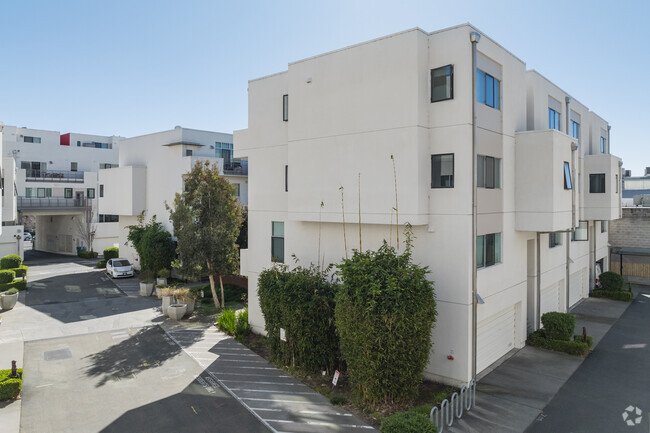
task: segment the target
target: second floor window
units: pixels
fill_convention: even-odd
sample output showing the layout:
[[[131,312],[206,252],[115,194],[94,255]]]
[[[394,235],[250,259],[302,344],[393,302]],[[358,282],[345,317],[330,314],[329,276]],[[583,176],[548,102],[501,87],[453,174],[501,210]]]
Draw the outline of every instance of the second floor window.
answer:
[[[560,129],[560,113],[551,108],[548,108],[548,128],[551,129],[555,129],[559,131]]]
[[[579,221],[579,223],[578,227],[576,227],[575,231],[572,232],[571,240],[574,241],[587,241],[588,239],[588,221]]]
[[[65,188],[64,191],[64,198],[71,199],[73,196],[73,189],[71,188]]]
[[[605,182],[605,173],[598,173],[596,174],[589,174],[589,193],[606,193]]]
[[[24,142],[29,143],[41,143],[41,138],[39,137],[24,136]]]
[[[439,154],[431,156],[431,188],[454,188],[454,154]]]
[[[453,99],[453,65],[449,65],[431,70],[431,102],[436,102],[451,99]]]
[[[93,188],[88,188],[87,191],[87,197],[91,199],[94,199],[95,197],[95,189]]]
[[[477,187],[492,189],[501,189],[501,159],[483,155],[478,155],[477,160]]]
[[[571,136],[574,138],[579,140],[580,138],[580,124],[572,120],[570,122],[571,132]]]
[[[606,153],[606,138],[602,136],[600,138],[600,152],[602,153]]]
[[[564,189],[568,189],[569,190],[573,188],[572,183],[571,173],[570,166],[568,162],[564,162]]]
[[[494,233],[478,236],[477,235],[476,244],[477,249],[476,252],[477,268],[489,267],[501,262],[501,233]]]
[[[477,101],[500,111],[500,81],[492,76],[478,69],[476,71],[476,85]]]

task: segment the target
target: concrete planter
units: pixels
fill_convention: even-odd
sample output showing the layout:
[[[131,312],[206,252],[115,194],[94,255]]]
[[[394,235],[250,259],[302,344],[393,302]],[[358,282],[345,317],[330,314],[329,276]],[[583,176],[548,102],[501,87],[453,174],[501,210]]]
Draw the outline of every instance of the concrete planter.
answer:
[[[190,300],[184,301],[186,303],[187,307],[185,316],[190,316],[194,310],[195,306],[195,300],[194,299]]]
[[[9,310],[13,308],[17,302],[19,294],[20,293],[16,293],[11,295],[4,294],[0,295],[0,303],[2,310]]]
[[[153,292],[154,287],[154,283],[152,282],[140,282],[140,295],[146,297],[151,296]]]
[[[168,309],[171,304],[172,304],[174,299],[173,296],[163,296],[162,299],[162,314],[166,316],[168,315]]]
[[[173,304],[168,307],[167,311],[169,316],[172,320],[179,321],[185,314],[187,309],[187,305],[185,304]]]

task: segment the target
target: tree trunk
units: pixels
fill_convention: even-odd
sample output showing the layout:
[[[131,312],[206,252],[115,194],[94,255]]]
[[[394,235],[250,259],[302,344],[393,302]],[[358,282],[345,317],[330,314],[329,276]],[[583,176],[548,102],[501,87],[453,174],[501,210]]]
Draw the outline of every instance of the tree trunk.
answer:
[[[215,287],[214,275],[213,274],[209,274],[209,276],[210,286],[214,304],[217,309],[220,309],[220,307]]]
[[[221,275],[219,275],[220,286],[221,290],[221,308],[224,309],[225,307],[225,302],[224,289]]]

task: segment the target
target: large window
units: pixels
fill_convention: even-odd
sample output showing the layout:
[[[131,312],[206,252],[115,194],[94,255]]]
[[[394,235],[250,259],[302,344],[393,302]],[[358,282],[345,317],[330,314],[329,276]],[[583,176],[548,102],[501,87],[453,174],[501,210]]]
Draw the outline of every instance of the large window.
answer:
[[[454,154],[439,154],[437,155],[432,155],[431,160],[431,188],[454,188]]]
[[[271,254],[271,260],[274,262],[284,263],[284,222],[272,222]]]
[[[559,112],[558,112],[553,109],[549,107],[548,110],[548,128],[551,129],[555,129],[559,131],[560,129],[560,116]]]
[[[501,188],[501,159],[483,155],[478,155],[477,160],[477,186],[479,187],[491,189],[497,188],[497,189]]]
[[[571,132],[571,136],[579,140],[580,138],[580,124],[577,122],[571,119],[570,124]]]
[[[572,183],[571,172],[569,162],[564,161],[564,188],[569,190],[573,188]]]
[[[488,267],[501,262],[501,233],[494,233],[478,236],[476,240],[477,246],[476,256],[477,264],[477,268]]]
[[[39,137],[24,136],[24,142],[29,143],[41,143],[41,138]]]
[[[119,222],[119,215],[101,214],[99,214],[99,221],[100,223]]]
[[[288,95],[283,95],[283,121],[288,121]]]
[[[453,65],[449,65],[431,70],[431,103],[446,100],[453,99]]]
[[[476,71],[476,85],[477,101],[493,108],[500,109],[500,81],[492,76],[478,69]]]
[[[47,198],[52,196],[52,189],[50,188],[26,188],[25,191],[26,191],[25,196],[29,198]]]
[[[215,156],[218,158],[223,158],[224,162],[223,163],[225,169],[232,169],[233,155],[233,144],[231,143],[219,142],[215,142]]]
[[[605,184],[605,173],[599,173],[597,174],[589,174],[589,193],[606,193]]]
[[[571,240],[574,241],[587,241],[588,239],[588,221],[579,221],[579,225],[576,228],[574,232],[572,232]]]
[[[564,233],[558,232],[556,233],[549,233],[549,248],[554,248],[554,247],[562,245],[562,234]]]

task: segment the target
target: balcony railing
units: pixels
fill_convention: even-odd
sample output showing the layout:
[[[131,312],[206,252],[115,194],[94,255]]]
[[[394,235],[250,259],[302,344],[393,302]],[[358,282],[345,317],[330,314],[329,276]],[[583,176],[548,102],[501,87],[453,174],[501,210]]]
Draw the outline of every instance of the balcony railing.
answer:
[[[84,182],[84,172],[82,171],[47,170],[33,169],[26,169],[26,181],[39,182]]]
[[[236,159],[232,162],[228,163],[224,163],[224,168],[223,173],[229,175],[237,175],[248,176],[248,166],[247,162],[243,162]]]
[[[28,209],[48,209],[67,208],[65,209],[74,208],[84,208],[90,205],[90,201],[86,198],[66,198],[58,197],[36,198],[20,196],[17,201],[17,206],[19,210]]]

